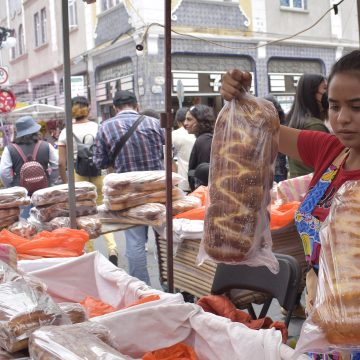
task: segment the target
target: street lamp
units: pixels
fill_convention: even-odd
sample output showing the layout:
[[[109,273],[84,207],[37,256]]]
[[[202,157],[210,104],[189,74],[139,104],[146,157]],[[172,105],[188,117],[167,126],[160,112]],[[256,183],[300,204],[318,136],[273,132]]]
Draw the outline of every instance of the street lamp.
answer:
[[[16,38],[12,35],[14,35],[14,31],[15,30],[2,27],[0,27],[0,49],[3,48],[10,48],[15,46],[16,44]]]

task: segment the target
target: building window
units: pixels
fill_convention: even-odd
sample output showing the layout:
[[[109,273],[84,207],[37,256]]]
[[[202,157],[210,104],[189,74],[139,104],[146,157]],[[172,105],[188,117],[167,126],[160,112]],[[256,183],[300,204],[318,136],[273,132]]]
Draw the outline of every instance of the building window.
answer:
[[[37,48],[40,44],[40,21],[39,14],[38,12],[34,14],[34,22],[35,40],[35,45]]]
[[[120,4],[120,0],[102,0],[102,11],[108,10],[109,9],[119,4]]]
[[[69,26],[71,27],[75,27],[78,25],[77,14],[76,0],[69,0],[68,4],[69,14]]]
[[[305,10],[306,8],[306,0],[280,0],[280,6],[285,7],[296,9],[300,9]]]
[[[46,43],[47,39],[46,38],[46,21],[47,23],[46,14],[46,8],[42,8],[44,9],[41,9],[41,17],[40,15],[41,21],[41,36],[42,44]]]
[[[18,35],[17,40],[18,38],[19,52],[19,56],[25,53],[24,33],[22,24],[19,25]]]
[[[12,60],[16,58],[17,54],[16,50],[16,46],[15,46],[11,48],[11,58]],[[16,37],[16,33],[15,30],[12,36],[16,38],[17,36]]]
[[[46,27],[47,23],[46,12],[46,8],[42,8],[40,12],[40,15],[37,11],[34,15],[34,21],[35,41],[35,46],[38,47],[46,43],[47,41],[47,36],[46,31],[47,31]]]

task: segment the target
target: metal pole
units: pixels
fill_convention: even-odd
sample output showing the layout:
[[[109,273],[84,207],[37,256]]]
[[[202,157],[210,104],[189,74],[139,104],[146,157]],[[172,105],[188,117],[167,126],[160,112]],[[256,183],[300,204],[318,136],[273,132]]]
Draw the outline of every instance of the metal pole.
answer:
[[[166,121],[166,154],[165,158],[166,162],[166,225],[167,251],[167,276],[168,292],[173,293],[174,291],[173,276],[173,241],[172,206],[172,122],[171,101],[172,85],[171,62],[171,0],[165,0],[165,99]]]
[[[63,45],[64,78],[65,107],[66,123],[66,134],[67,144],[66,148],[67,152],[67,172],[68,172],[69,212],[71,227],[77,229],[76,220],[76,213],[75,190],[74,165],[73,135],[72,122],[71,99],[71,83],[70,60],[69,31],[68,8],[68,0],[62,0]]]
[[[357,0],[357,16],[358,22],[358,26],[359,42],[360,40],[360,0]]]

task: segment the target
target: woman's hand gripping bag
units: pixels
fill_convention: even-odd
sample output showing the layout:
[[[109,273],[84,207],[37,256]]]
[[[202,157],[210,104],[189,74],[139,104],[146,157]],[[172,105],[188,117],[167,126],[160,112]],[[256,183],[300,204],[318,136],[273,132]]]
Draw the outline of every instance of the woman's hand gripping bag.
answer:
[[[278,263],[272,252],[272,243],[269,222],[269,214],[267,208],[271,201],[270,192],[273,182],[275,160],[278,152],[278,137],[280,124],[277,112],[271,102],[245,94],[242,100],[233,100],[225,105],[218,116],[215,127],[211,153],[209,180],[209,194],[206,209],[204,235],[202,240],[198,257],[199,264],[208,259],[218,262],[233,264],[242,263],[251,266],[265,265],[273,272],[278,272]]]
[[[307,309],[309,316],[304,323],[296,349],[296,353],[313,352],[319,353],[344,352],[360,352],[360,308],[359,304],[360,294],[360,283],[359,279],[360,269],[360,180],[356,181],[348,181],[342,185],[334,197],[328,217],[321,227],[320,232],[321,252],[320,250],[318,281],[315,299],[307,297]]]

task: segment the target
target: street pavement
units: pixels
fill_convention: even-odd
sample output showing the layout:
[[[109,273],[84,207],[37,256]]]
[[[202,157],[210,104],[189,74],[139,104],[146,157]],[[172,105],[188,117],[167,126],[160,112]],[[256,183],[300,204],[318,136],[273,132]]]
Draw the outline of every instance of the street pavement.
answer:
[[[162,290],[159,279],[159,271],[155,241],[153,231],[149,231],[148,252],[147,251],[148,268],[152,287],[156,289]],[[125,241],[124,232],[120,231],[120,232],[115,233],[115,240],[119,251],[118,264],[119,267],[127,270],[127,262],[125,256]],[[300,333],[302,324],[304,320],[296,318],[292,318],[290,322],[289,331],[289,341],[294,338],[297,339]],[[281,313],[281,309],[277,301],[273,300],[272,304],[269,309],[268,314],[274,321],[278,320],[283,321],[284,317]],[[107,253],[104,237],[100,237],[94,241],[95,250],[97,250],[107,257]],[[261,309],[261,306],[255,306],[254,307],[256,312]],[[304,303],[304,298],[302,298],[302,303]]]

